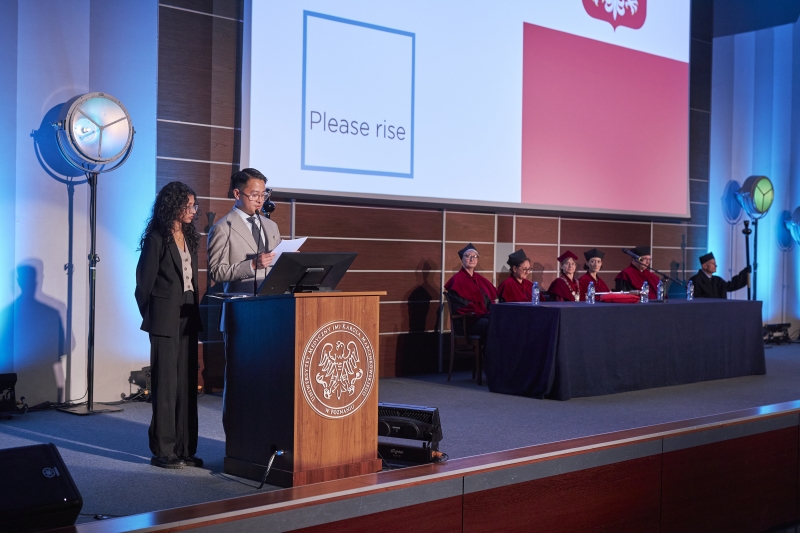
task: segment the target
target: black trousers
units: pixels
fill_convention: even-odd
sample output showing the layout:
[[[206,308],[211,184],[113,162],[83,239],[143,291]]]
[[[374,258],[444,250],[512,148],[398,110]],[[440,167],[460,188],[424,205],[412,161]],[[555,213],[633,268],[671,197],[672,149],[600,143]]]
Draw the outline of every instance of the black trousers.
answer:
[[[481,338],[481,343],[485,342],[488,330],[488,325],[489,321],[488,317],[483,317],[478,319],[468,326],[468,335],[479,335]]]
[[[190,310],[195,302],[195,293],[187,290],[184,294],[179,330],[170,337],[150,335],[151,355],[152,418],[149,430],[149,443],[152,454],[158,457],[174,455],[181,457],[187,457],[195,454],[198,440],[197,388],[198,380],[198,336],[196,331],[186,331]]]

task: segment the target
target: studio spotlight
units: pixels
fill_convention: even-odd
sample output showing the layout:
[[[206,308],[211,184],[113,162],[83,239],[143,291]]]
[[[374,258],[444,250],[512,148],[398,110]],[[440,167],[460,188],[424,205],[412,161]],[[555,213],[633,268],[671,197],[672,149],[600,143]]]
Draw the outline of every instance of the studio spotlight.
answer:
[[[772,205],[774,198],[774,190],[771,181],[765,176],[749,176],[736,194],[737,200],[740,204],[746,213],[753,221],[764,217],[767,213]]]
[[[757,264],[758,220],[764,217],[772,206],[774,199],[774,187],[767,176],[749,176],[736,194],[736,199],[752,222],[754,238],[753,248],[752,295],[753,299],[757,301]],[[748,262],[749,267],[749,239],[748,220],[744,221],[745,229],[743,233],[745,234]]]
[[[89,225],[90,229],[89,280],[89,303],[87,357],[87,406],[63,407],[61,411],[82,415],[104,412],[122,411],[119,409],[105,406],[99,409],[94,408],[93,391],[95,327],[96,271],[99,260],[96,250],[97,179],[99,174],[110,172],[123,165],[132,152],[135,132],[128,111],[120,101],[112,96],[99,91],[77,96],[66,102],[62,107],[58,122],[53,124],[59,151],[69,165],[85,173],[90,187]]]

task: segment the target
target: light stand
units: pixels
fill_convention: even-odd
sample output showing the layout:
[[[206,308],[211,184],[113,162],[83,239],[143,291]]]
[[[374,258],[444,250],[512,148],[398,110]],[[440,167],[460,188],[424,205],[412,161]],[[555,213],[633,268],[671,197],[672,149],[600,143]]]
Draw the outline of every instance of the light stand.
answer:
[[[758,264],[757,260],[758,240],[758,218],[752,220],[753,230],[753,264],[752,268],[753,272],[752,281],[753,296],[753,300],[757,300],[757,272]]]
[[[747,220],[743,220],[744,228],[742,231],[745,237],[745,243],[746,247],[745,251],[746,255],[746,265],[750,267],[750,258],[749,237],[752,231],[749,227],[750,222]],[[750,274],[748,274],[747,293],[747,299],[751,301],[751,291]]]
[[[116,98],[103,93],[91,93],[76,97],[64,104],[59,122],[55,123],[57,145],[61,154],[70,165],[86,174],[90,190],[90,253],[88,257],[89,275],[89,307],[87,349],[87,405],[59,408],[64,412],[81,415],[123,411],[121,408],[105,406],[96,409],[94,402],[93,391],[95,336],[96,268],[100,258],[96,252],[97,198],[98,175],[117,169],[126,162],[133,149],[134,130],[127,110]]]
[[[767,176],[750,176],[745,181],[739,191],[734,195],[746,213],[751,219],[753,227],[753,239],[754,243],[752,273],[752,299],[757,301],[757,250],[758,220],[766,215],[774,201],[774,190],[771,182]],[[749,236],[750,232],[747,227],[748,223],[746,220],[744,232],[746,241],[747,259],[749,265]]]

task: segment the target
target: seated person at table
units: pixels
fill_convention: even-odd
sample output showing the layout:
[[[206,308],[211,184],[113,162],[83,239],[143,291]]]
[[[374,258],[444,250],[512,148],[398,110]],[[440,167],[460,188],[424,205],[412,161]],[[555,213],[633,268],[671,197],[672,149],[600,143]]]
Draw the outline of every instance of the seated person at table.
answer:
[[[599,272],[602,266],[602,261],[604,257],[604,252],[595,248],[591,250],[584,252],[586,263],[584,267],[587,272],[579,278],[580,294],[580,300],[585,302],[589,284],[589,282],[595,282],[595,292],[609,292],[609,289],[605,282],[599,276]]]
[[[550,301],[574,301],[576,302],[580,300],[580,287],[578,281],[573,277],[576,270],[578,257],[568,250],[557,258],[561,266],[559,277],[552,282],[548,289],[548,293]]]
[[[531,270],[529,260],[526,256],[524,251],[521,249],[509,255],[507,263],[510,269],[511,275],[498,286],[497,293],[501,302],[531,302],[532,298],[532,282],[526,278]]]
[[[474,313],[475,317],[470,317],[467,321],[467,333],[471,335],[478,335],[485,337],[488,325],[489,307],[497,300],[496,289],[490,281],[475,271],[478,263],[479,253],[471,243],[457,252],[462,262],[462,268],[445,283],[445,288],[448,292],[448,299],[453,308],[450,313],[462,315]]]
[[[740,289],[744,287],[748,284],[748,275],[752,269],[749,265],[738,274],[731,281],[727,282],[720,277],[714,275],[717,269],[716,261],[712,252],[700,257],[701,269],[689,280],[693,282],[694,288],[694,296],[700,298],[714,298],[727,299],[727,292],[732,292]]]
[[[639,259],[632,259],[631,264],[620,272],[615,279],[615,288],[619,291],[640,291],[645,281],[649,283],[649,298],[654,299],[657,297],[656,289],[660,279],[657,275],[648,269],[652,261],[650,247],[642,245],[632,249],[633,253],[639,256]]]

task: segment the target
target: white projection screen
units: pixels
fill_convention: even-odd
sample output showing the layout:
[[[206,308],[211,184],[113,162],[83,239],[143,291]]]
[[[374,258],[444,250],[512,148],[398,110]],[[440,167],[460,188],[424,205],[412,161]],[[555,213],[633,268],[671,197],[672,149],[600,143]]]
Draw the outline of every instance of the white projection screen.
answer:
[[[536,210],[684,218],[689,216],[688,180],[690,0],[663,2],[632,0],[376,1],[253,0],[247,4],[249,25],[245,33],[243,78],[242,162],[267,174],[270,186],[288,193],[426,201],[435,203],[513,207]]]

